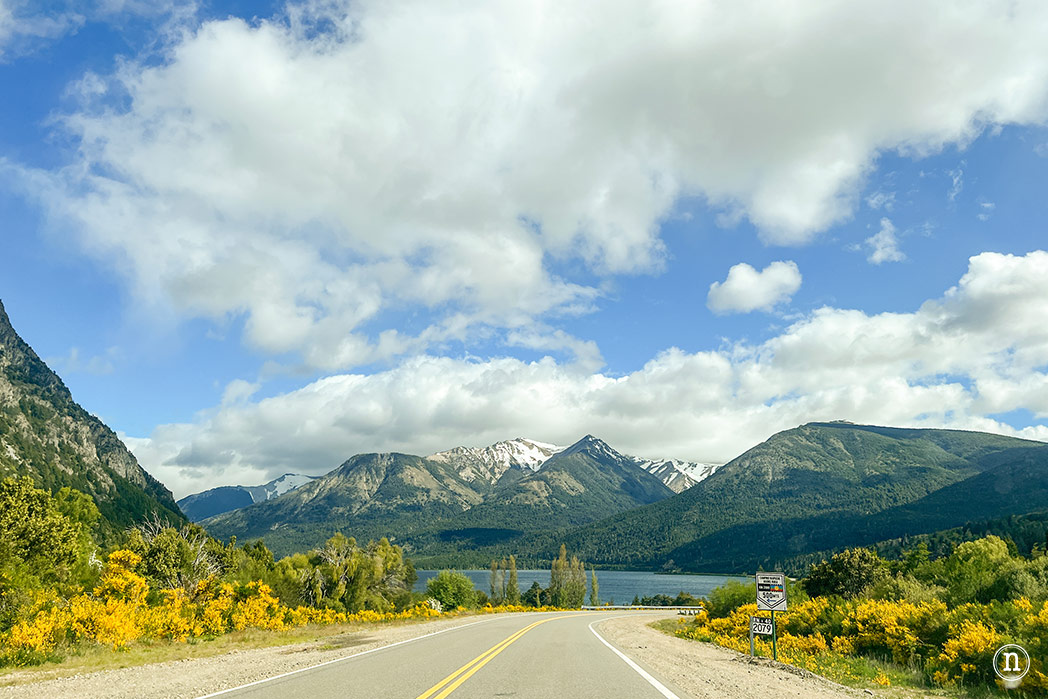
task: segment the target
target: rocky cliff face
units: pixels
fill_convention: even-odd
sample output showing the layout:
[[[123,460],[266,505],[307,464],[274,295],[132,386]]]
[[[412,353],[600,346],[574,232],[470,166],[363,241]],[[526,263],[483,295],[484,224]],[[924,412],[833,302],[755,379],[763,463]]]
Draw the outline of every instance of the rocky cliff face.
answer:
[[[113,528],[122,528],[155,513],[168,519],[180,521],[184,519],[169,490],[143,470],[135,458],[112,430],[77,404],[63,382],[16,333],[4,308],[0,302],[0,475],[30,475],[39,486],[54,491],[68,485],[94,497],[103,516]]]

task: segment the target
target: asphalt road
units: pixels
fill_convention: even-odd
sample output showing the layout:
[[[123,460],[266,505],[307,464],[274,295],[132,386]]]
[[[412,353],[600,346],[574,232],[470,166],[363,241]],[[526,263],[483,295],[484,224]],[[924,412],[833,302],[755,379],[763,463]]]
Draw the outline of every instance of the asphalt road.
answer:
[[[590,629],[602,620],[623,615],[625,612],[572,612],[501,615],[431,635],[211,696],[229,698],[273,699],[302,696],[309,699],[348,698],[469,699],[499,697],[555,698],[650,699],[683,699],[686,695],[632,660],[632,666]]]

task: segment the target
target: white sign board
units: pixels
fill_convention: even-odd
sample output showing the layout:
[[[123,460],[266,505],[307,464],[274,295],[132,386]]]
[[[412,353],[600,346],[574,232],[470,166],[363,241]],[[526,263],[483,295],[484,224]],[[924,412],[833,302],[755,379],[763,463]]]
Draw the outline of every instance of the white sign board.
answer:
[[[751,634],[772,635],[773,631],[772,621],[768,618],[760,617],[751,617]]]
[[[781,573],[763,573],[759,572],[755,574],[756,584],[756,598],[758,610],[771,611],[787,611],[787,599],[785,585],[785,575]]]

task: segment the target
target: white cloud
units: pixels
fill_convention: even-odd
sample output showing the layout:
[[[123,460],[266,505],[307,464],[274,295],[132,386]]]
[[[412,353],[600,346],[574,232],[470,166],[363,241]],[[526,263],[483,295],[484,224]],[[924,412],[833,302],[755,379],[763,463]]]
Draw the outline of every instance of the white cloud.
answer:
[[[67,35],[76,33],[85,23],[92,20],[112,23],[117,26],[130,17],[146,17],[155,18],[167,16],[189,17],[196,12],[196,6],[192,0],[49,0],[43,3],[38,0],[0,0],[0,63],[31,52],[44,42],[57,40]]]
[[[24,0],[0,0],[0,62],[9,59],[12,53],[19,53],[27,43],[40,39],[53,39],[75,30],[84,23],[84,17],[70,8],[49,8],[48,13],[41,12],[31,3]]]
[[[750,219],[768,243],[799,245],[853,213],[864,177],[884,150],[917,157],[974,139],[986,125],[1043,123],[1046,117],[1048,5],[1035,1],[986,1],[944,11],[941,2],[896,0],[864,7],[845,0],[801,4],[616,2],[595,13],[582,2],[331,2],[289,5],[287,19],[189,22],[163,55],[128,61],[112,76],[93,76],[81,83],[82,108],[58,121],[78,148],[67,167],[57,172],[21,172],[58,226],[127,276],[135,298],[169,305],[181,314],[208,317],[246,316],[246,341],[267,353],[297,352],[314,367],[350,367],[494,328],[516,330],[536,320],[590,309],[598,290],[551,273],[550,260],[600,275],[658,270],[664,253],[657,230],[681,196],[700,196],[728,219]],[[421,310],[433,321],[426,327],[394,332],[382,314],[407,307]]]
[[[739,312],[745,313],[757,310],[769,311],[776,305],[788,301],[801,286],[802,277],[796,264],[791,261],[775,261],[759,272],[749,264],[743,263],[732,266],[725,281],[712,283],[709,288],[706,305],[717,314]]]
[[[877,191],[867,196],[865,200],[868,207],[875,210],[883,209],[886,211],[890,211],[894,208],[896,192],[887,192]]]
[[[988,202],[984,201],[979,203],[980,211],[977,215],[978,220],[985,222],[991,218],[992,214],[996,207],[996,204],[992,202]]]
[[[877,234],[865,239],[865,243],[870,250],[867,261],[878,265],[887,262],[898,262],[906,259],[906,255],[898,248],[898,241],[896,235],[896,228],[888,218],[881,218],[880,223],[880,228]]]
[[[947,198],[950,202],[954,202],[963,189],[964,185],[964,172],[962,168],[959,167],[949,171],[947,173],[951,180],[951,184],[947,194]]]
[[[101,376],[111,374],[115,371],[115,363],[121,356],[120,350],[116,347],[109,347],[104,354],[82,357],[79,347],[72,347],[66,356],[50,357],[45,360],[47,364],[63,375],[78,373],[83,373]]]
[[[866,423],[979,429],[1048,440],[1048,427],[1040,425],[1015,431],[992,416],[1023,408],[1048,421],[1048,305],[1048,252],[1040,251],[1022,257],[990,253],[975,256],[957,285],[911,312],[870,315],[857,310],[821,308],[758,346],[739,343],[718,351],[689,353],[669,348],[632,374],[617,378],[563,366],[550,359],[528,363],[511,357],[476,360],[421,356],[374,375],[334,375],[284,395],[223,405],[199,416],[195,423],[159,426],[149,438],[127,440],[143,465],[181,495],[225,483],[261,483],[285,471],[326,472],[354,453],[390,449],[423,455],[458,444],[481,445],[520,434],[563,444],[588,432],[601,436],[623,451],[649,457],[668,456],[712,462],[728,460],[777,431],[809,421],[841,418]]]

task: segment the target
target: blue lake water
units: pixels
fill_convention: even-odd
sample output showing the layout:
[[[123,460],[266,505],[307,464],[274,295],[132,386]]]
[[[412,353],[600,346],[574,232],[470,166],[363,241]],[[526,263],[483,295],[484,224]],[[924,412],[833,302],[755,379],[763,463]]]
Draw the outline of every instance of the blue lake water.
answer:
[[[629,604],[635,596],[641,597],[665,594],[674,597],[681,591],[687,592],[697,597],[705,597],[713,589],[733,580],[752,583],[752,577],[708,575],[667,575],[636,571],[605,571],[597,570],[600,601],[621,604]],[[536,580],[542,587],[548,587],[550,579],[550,570],[518,570],[518,585],[523,594]],[[490,570],[463,570],[465,574],[472,580],[476,589],[490,593]],[[418,579],[414,590],[424,591],[428,580],[438,573],[434,570],[418,570]],[[589,603],[589,591],[590,575],[587,570],[587,603]]]

